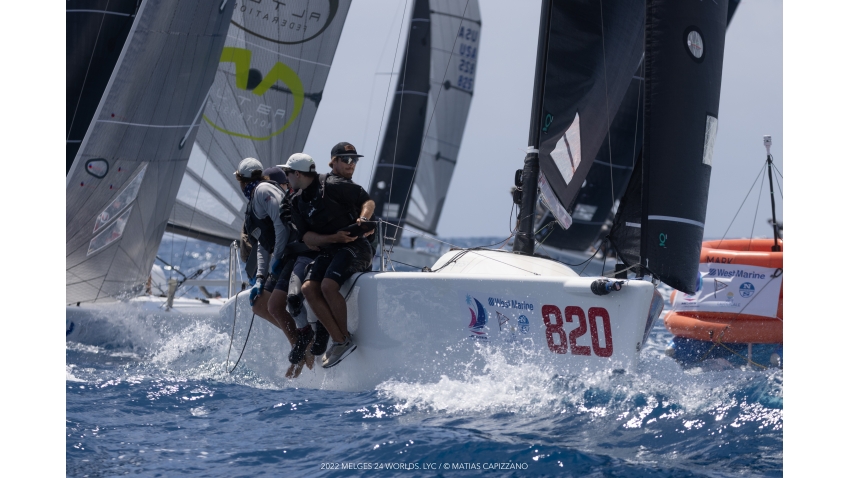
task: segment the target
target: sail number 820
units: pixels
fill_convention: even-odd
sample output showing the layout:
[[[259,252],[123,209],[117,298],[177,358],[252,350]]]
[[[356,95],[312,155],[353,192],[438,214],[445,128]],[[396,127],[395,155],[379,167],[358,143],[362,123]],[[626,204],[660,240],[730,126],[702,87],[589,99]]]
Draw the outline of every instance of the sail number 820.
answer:
[[[541,309],[547,343],[551,351],[560,354],[566,354],[568,350],[574,355],[590,356],[592,349],[593,354],[600,357],[610,357],[613,353],[612,332],[609,313],[605,308],[597,307],[589,308],[586,315],[582,308],[575,306],[565,306],[563,317],[559,308],[553,305],[544,305]],[[588,324],[587,317],[590,317],[589,326],[592,346],[578,345],[576,340],[586,334],[588,330]],[[577,320],[578,326],[567,333],[564,327],[564,317],[569,324]],[[601,322],[604,347],[600,344],[599,322]]]

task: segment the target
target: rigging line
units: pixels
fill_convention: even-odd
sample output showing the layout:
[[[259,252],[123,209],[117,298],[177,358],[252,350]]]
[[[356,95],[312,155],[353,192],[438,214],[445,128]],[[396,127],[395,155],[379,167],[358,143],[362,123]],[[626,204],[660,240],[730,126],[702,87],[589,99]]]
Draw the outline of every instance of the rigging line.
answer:
[[[104,11],[91,54],[84,77],[80,92],[70,124],[68,126],[68,130],[66,136],[66,141],[70,138],[71,130],[73,126],[83,94],[87,80],[88,75],[95,53],[99,38],[106,15],[106,12]],[[107,10],[109,5],[109,0],[108,0],[103,10]]]
[[[736,213],[733,217],[732,220],[721,238],[720,243],[718,247],[722,245],[722,243],[729,231],[737,216],[740,212],[744,205],[755,184],[759,178],[764,172],[764,168],[761,168],[754,181],[750,189],[739,207],[738,211]]]
[[[246,338],[239,356],[236,363],[232,369],[228,370],[228,374],[232,374],[235,370],[241,360],[242,357],[248,342],[256,314],[252,314],[252,316],[248,331],[246,335]],[[236,316],[237,312],[238,299],[238,295],[237,293],[234,303],[234,318],[229,349],[228,350],[228,354],[225,366],[225,370],[227,370],[229,363],[229,358],[235,331]]]
[[[759,193],[757,197],[757,202],[752,226],[747,250],[750,251],[753,238],[753,233],[757,217],[758,217],[758,207],[760,203],[761,193],[762,195],[765,180],[767,175],[763,173],[762,177],[762,181]],[[767,167],[763,168],[766,172]],[[767,166],[767,164],[764,165]]]
[[[396,128],[396,135],[393,146],[394,148],[393,153],[391,175],[389,183],[389,188],[387,196],[387,200],[392,200],[392,191],[394,183],[394,175],[397,156],[398,139],[400,132],[400,122],[402,115],[405,95],[401,94],[399,102],[398,116]],[[412,29],[413,18],[411,18],[411,25],[408,30],[408,35],[406,44],[406,48],[404,60],[404,67],[400,82],[403,92],[406,85],[406,72],[409,64],[410,40]],[[392,252],[398,231],[396,227],[393,236],[393,243],[390,248],[390,254]],[[404,206],[398,218],[404,218]],[[411,17],[414,15],[415,5],[411,12]],[[415,180],[415,167],[414,169],[414,182]]]
[[[784,178],[773,160],[773,158],[771,154],[770,156],[772,166],[773,164],[774,169],[780,177],[784,179]]]
[[[783,199],[784,199],[783,192],[780,184],[778,180],[777,179],[776,183],[778,190],[779,188],[780,195],[782,198]],[[774,164],[773,168],[776,173],[779,174],[778,170],[776,168]]]
[[[382,115],[374,150],[373,153],[373,158],[374,158],[368,184],[371,184],[372,180],[373,180],[376,166],[379,160],[378,155],[378,147],[381,137],[381,132],[386,113],[386,106],[390,95],[390,91],[392,83],[392,78],[389,79],[387,87],[387,91],[385,95],[385,102],[382,111]],[[394,55],[392,70],[395,71],[395,68],[398,55],[398,50],[400,43],[400,39],[404,24],[404,14],[402,17],[399,27],[396,49]],[[408,0],[405,0],[404,9],[406,11]]]
[[[414,170],[414,179],[410,184],[402,206],[401,214],[397,217],[403,218],[416,176],[416,171],[420,162],[425,143],[425,139],[427,138],[431,123],[436,112],[439,99],[443,89],[438,90],[437,95],[434,101],[434,106],[432,112],[425,130]],[[465,16],[468,6],[469,0],[467,0],[464,9],[457,33],[454,37],[452,52],[449,56],[441,83],[445,82],[447,74],[455,49],[458,38],[463,27],[463,22],[467,20]],[[393,237],[393,243],[390,248],[390,252],[393,250],[396,240],[397,228]],[[392,182],[389,187],[392,189]]]
[[[602,0],[599,1],[600,9],[600,24],[602,35],[603,68],[604,69],[605,87],[606,109],[607,126],[606,126],[609,155],[609,172],[611,189],[612,205],[615,203],[615,198],[613,176],[613,166],[611,145],[610,136],[610,111],[608,94],[607,71],[607,65],[605,49],[604,32],[604,21]]]

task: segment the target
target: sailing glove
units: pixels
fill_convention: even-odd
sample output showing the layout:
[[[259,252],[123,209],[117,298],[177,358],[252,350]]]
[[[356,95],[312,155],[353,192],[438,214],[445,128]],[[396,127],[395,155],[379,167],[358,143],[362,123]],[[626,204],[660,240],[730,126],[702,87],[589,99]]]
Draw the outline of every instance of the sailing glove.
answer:
[[[270,274],[276,277],[278,277],[280,274],[282,270],[283,262],[281,259],[276,259],[272,264],[270,272]]]
[[[249,298],[249,302],[252,307],[255,303],[256,299],[263,293],[264,279],[262,278],[257,278],[257,279],[250,291]]]

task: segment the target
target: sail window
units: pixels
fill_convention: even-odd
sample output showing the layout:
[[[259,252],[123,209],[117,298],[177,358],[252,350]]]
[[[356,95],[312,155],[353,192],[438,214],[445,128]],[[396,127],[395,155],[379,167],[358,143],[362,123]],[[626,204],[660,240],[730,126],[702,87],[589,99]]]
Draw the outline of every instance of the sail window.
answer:
[[[690,52],[694,58],[699,59],[703,57],[704,51],[704,47],[703,40],[700,34],[695,30],[693,30],[688,33],[687,38],[687,45]]]
[[[189,175],[184,175],[182,181],[177,197],[177,201],[181,202],[189,207],[202,212],[210,216],[228,224],[232,224],[236,217],[221,201]]]
[[[546,179],[544,174],[538,174],[538,186],[540,190],[542,200],[544,204],[550,211],[559,223],[564,229],[568,229],[572,223],[572,219],[558,200]]]
[[[201,178],[206,187],[219,193],[235,210],[239,211],[243,210],[246,201],[235,187],[235,182],[224,177],[219,170],[210,163],[207,156],[197,144],[191,151],[187,167]]]
[[[93,231],[95,233],[109,222],[132,202],[136,198],[146,171],[147,164],[145,164],[131,181],[105,209],[97,216]]]
[[[706,124],[703,157],[702,162],[711,167],[717,130],[717,118],[708,114],[706,117]]]
[[[385,203],[383,209],[383,216],[386,218],[397,218],[399,211],[399,204],[395,203]]]
[[[577,112],[574,120],[556,144],[551,156],[558,168],[565,182],[568,186],[581,162],[580,120]]]
[[[573,219],[584,221],[592,221],[593,218],[598,207],[593,205],[583,204],[576,204],[572,215]]]
[[[108,227],[90,241],[90,243],[87,254],[89,256],[97,252],[119,239],[122,235],[132,210],[132,206],[122,214]]]

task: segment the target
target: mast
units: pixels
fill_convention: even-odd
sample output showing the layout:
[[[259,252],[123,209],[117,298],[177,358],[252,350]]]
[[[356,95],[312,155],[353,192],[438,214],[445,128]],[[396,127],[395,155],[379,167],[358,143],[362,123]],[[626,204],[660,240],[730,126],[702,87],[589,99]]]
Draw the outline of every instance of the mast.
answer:
[[[543,0],[541,10],[538,46],[529,133],[529,145],[522,172],[522,198],[520,210],[518,231],[514,242],[513,251],[525,254],[534,254],[534,227],[535,209],[538,199],[539,153],[541,116],[544,86],[546,74],[546,56],[548,49],[551,0]]]
[[[770,186],[770,193],[772,216],[772,224],[774,235],[774,244],[772,247],[772,251],[777,252],[782,250],[778,243],[778,224],[776,219],[775,204],[772,170],[773,165],[772,161],[772,157],[770,153],[770,148],[772,144],[772,140],[770,135],[764,135],[764,143],[767,153],[767,158],[768,174]]]

